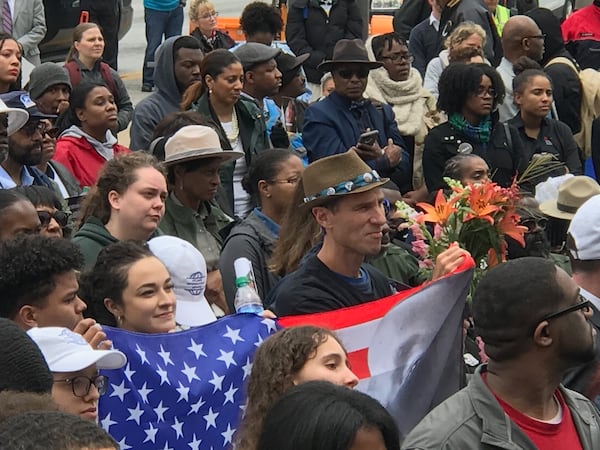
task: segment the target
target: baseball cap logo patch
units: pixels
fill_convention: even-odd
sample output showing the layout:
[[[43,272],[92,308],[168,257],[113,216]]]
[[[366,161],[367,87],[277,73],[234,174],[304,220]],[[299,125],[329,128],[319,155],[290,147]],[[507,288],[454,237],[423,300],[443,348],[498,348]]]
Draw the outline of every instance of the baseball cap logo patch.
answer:
[[[81,335],[74,333],[67,329],[62,329],[59,334],[59,338],[60,336],[63,340],[64,338],[65,343],[79,345],[88,346],[88,344]]]
[[[25,108],[35,107],[36,106],[34,102],[31,100],[30,96],[26,93],[20,95],[20,99],[21,103],[25,106]]]
[[[201,295],[203,293],[205,284],[205,279],[206,277],[204,273],[200,271],[192,273],[189,277],[186,278],[186,285],[184,288],[184,290],[195,296]]]

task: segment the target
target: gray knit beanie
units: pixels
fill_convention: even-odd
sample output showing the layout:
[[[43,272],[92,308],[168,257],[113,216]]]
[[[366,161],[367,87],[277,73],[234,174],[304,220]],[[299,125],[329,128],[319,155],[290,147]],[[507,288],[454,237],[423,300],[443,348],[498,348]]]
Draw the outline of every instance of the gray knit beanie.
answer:
[[[0,317],[0,391],[9,390],[21,392],[50,393],[52,388],[53,378],[41,351],[32,339],[14,322]]]
[[[70,89],[72,88],[69,76],[66,70],[55,63],[49,62],[45,62],[33,69],[30,75],[28,87],[30,97],[34,100],[36,100],[42,96],[46,90],[55,85],[62,84],[67,85]]]

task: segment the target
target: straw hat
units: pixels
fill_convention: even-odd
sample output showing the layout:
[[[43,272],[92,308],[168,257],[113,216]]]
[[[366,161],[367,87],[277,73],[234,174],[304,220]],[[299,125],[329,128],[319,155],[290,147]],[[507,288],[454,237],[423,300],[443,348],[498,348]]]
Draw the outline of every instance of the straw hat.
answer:
[[[304,204],[310,207],[319,206],[332,198],[364,192],[377,188],[388,182],[389,178],[381,178],[377,172],[369,167],[353,150],[343,153],[320,159],[310,164],[305,170],[302,176],[302,183],[305,196]]]

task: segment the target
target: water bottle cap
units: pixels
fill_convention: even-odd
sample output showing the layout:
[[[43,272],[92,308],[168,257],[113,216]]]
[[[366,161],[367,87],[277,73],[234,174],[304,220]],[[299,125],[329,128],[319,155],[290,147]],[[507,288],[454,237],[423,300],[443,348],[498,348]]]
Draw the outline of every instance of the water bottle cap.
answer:
[[[249,285],[249,280],[247,276],[236,277],[236,287],[239,287]]]

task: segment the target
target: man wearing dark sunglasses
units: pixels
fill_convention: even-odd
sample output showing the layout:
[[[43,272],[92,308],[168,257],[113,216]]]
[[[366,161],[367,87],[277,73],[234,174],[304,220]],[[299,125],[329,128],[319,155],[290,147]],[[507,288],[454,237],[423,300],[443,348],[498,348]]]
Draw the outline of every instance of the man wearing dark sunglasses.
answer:
[[[40,163],[42,156],[42,142],[45,125],[41,120],[57,117],[41,113],[25,91],[15,91],[0,95],[0,99],[9,107],[24,110],[29,113],[29,120],[20,128],[8,137],[8,153],[6,158],[0,165],[0,188],[8,189],[16,186],[39,185],[54,189],[52,183],[49,178],[38,170],[35,166]],[[0,127],[0,132],[4,131]]]
[[[406,187],[406,191],[411,190],[411,160],[397,126],[393,111],[388,104],[374,103],[363,97],[365,91],[370,70],[381,67],[382,63],[369,60],[366,48],[361,40],[342,39],[336,43],[332,59],[319,64],[319,70],[331,72],[335,83],[335,90],[324,100],[313,104],[306,110],[303,128],[303,139],[310,162],[329,156],[353,150],[372,168],[382,176],[389,177],[400,188]],[[368,137],[364,133],[371,133]]]
[[[592,315],[590,302],[583,298],[579,288],[568,274],[547,259],[527,257],[503,263],[492,269],[482,278],[473,295],[472,306],[475,325],[485,345],[488,363],[478,368],[468,386],[442,403],[422,420],[409,434],[403,444],[402,449],[440,448],[461,449],[503,448],[552,450],[557,449],[600,449],[600,416],[593,403],[581,395],[562,386],[560,382],[568,370],[594,358],[596,330],[589,321]]]
[[[566,386],[585,395],[600,408],[600,383],[596,380],[600,380],[600,195],[596,195],[584,203],[577,211],[572,220],[568,230],[567,239],[567,248],[570,255],[574,281],[579,285],[582,296],[591,302],[593,314],[590,321],[596,330],[596,352],[594,360],[573,370],[568,374],[564,381]]]

